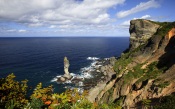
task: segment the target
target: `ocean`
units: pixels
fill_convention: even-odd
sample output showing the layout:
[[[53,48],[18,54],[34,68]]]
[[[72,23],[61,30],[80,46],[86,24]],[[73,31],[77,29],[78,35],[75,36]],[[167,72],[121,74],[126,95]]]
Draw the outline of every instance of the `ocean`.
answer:
[[[16,80],[22,80],[26,79],[29,80],[28,85],[34,89],[36,85],[40,82],[42,82],[44,87],[49,85],[53,85],[55,89],[54,92],[60,92],[64,91],[66,84],[58,84],[53,80],[56,76],[64,74],[64,67],[63,60],[66,55],[70,62],[70,67],[69,72],[76,74],[81,74],[81,69],[89,66],[93,61],[92,57],[97,58],[103,59],[104,58],[108,58],[113,56],[118,57],[123,51],[129,47],[129,37],[72,37],[74,38],[66,37],[38,37],[40,38],[32,37],[21,38],[0,38],[0,78],[4,77],[13,72],[16,76]]]

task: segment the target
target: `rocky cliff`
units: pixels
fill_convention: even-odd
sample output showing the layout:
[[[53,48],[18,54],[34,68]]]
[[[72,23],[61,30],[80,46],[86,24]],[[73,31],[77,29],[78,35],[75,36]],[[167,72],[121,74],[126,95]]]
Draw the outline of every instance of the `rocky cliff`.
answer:
[[[130,49],[134,49],[143,44],[155,33],[160,26],[161,25],[156,24],[146,20],[131,20],[130,23],[130,30],[129,28],[130,36]]]
[[[116,74],[112,76],[110,81],[109,81],[99,90],[97,96],[91,101],[95,101],[101,103],[117,103],[123,107],[129,108],[133,107],[137,107],[139,102],[145,99],[150,99],[162,97],[170,94],[175,92],[175,34],[175,22],[170,23],[166,22],[162,23],[139,19],[140,20],[132,20],[130,27],[130,47],[128,51],[122,54],[120,58],[117,59],[114,65],[113,69],[115,70]]]

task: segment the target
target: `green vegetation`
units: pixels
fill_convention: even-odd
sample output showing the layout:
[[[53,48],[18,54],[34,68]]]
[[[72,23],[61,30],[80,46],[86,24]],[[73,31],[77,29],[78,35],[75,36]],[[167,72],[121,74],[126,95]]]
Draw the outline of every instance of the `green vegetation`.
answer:
[[[154,62],[150,64],[149,64],[145,70],[145,73],[144,78],[149,79],[154,79],[159,75],[163,73],[163,70],[162,69],[158,69],[157,66],[158,62]]]
[[[161,23],[159,22],[155,22],[161,26],[158,30],[157,33],[154,34],[160,36],[164,37],[171,29],[175,27],[175,22],[165,22]]]
[[[156,86],[160,88],[164,88],[168,86],[169,85],[171,84],[167,81],[161,80],[162,79],[157,79],[156,81],[155,79],[155,83],[159,84],[157,85]]]
[[[99,105],[100,106],[99,109],[122,109],[122,107],[117,105],[114,103],[108,104],[104,103]]]
[[[150,106],[151,100],[147,99],[144,99],[140,102],[142,102],[142,105],[143,109],[147,109],[151,107]]]
[[[175,94],[171,94],[171,95],[158,98],[148,99],[143,99],[140,103],[139,101],[138,108],[140,109],[140,107],[143,109],[175,109]]]
[[[159,98],[159,102],[158,103],[154,103],[153,107],[154,106],[153,108],[156,109],[175,109],[175,94],[171,94],[173,95],[162,97],[163,98]]]
[[[124,81],[125,79],[124,83],[128,83],[129,82],[133,79],[135,79],[141,77],[144,73],[145,71],[142,69],[141,68],[142,65],[139,64],[136,66],[131,70],[130,69],[128,73],[124,75]]]
[[[117,61],[114,66],[114,70],[118,73],[123,72],[128,64],[132,62],[132,54],[133,56],[135,52],[136,53],[142,49],[145,45],[146,44],[143,44],[131,51],[131,50],[128,52],[122,55]],[[169,31],[173,28],[175,28],[175,22],[157,22],[148,20],[151,22],[159,25],[160,25],[160,27],[155,34],[156,35],[161,36],[159,37],[164,37],[168,32]],[[137,19],[141,21],[143,20],[141,19]]]
[[[157,66],[157,62],[154,62],[150,64],[144,69],[140,68],[142,67],[142,64],[139,64],[136,66],[131,70],[130,69],[128,73],[124,75],[124,79],[125,81],[123,82],[127,83],[131,80],[133,79],[140,78],[136,83],[138,83],[144,81],[148,79],[154,79],[159,75],[163,73],[163,69],[158,69]]]
[[[122,106],[123,103],[125,98],[127,97],[125,96],[120,96],[120,97],[115,103],[120,106]]]
[[[114,66],[114,70],[118,73],[122,72],[126,67],[128,64],[132,62],[132,58],[128,57],[130,56],[130,52],[125,54],[124,54],[120,57],[121,58],[117,60]]]
[[[16,77],[14,76],[16,75],[12,74],[10,75],[9,75],[5,78],[0,79],[0,107],[3,108],[10,108],[8,109],[15,108],[24,108],[24,105],[27,105],[28,101],[26,98],[27,88],[27,80],[22,81],[20,82],[12,80]]]
[[[158,75],[162,74],[163,73],[163,69],[158,69],[157,66],[158,62],[154,62],[149,65],[147,67],[144,72],[145,72],[143,77],[138,80],[137,82],[146,81],[144,80],[151,79],[156,79]]]
[[[110,104],[101,104],[95,103],[97,102],[92,103],[85,98],[87,97],[85,97],[88,93],[89,92],[85,91],[81,94],[77,91],[77,89],[72,90],[68,90],[60,94],[56,93],[53,93],[53,89],[52,86],[49,86],[45,88],[42,87],[42,83],[39,83],[34,90],[32,95],[28,99],[27,96],[26,97],[28,87],[27,84],[27,80],[26,80],[19,82],[15,80],[14,81],[15,76],[14,74],[10,74],[5,78],[0,78],[0,109],[45,109],[121,109],[121,107],[117,105],[112,103]]]
[[[114,66],[114,70],[118,73],[123,72],[123,69],[124,71],[128,64],[130,64],[132,61],[132,56],[135,52],[136,53],[142,49],[145,45],[144,43],[143,45],[141,45],[133,50],[121,55],[121,56],[116,62]]]
[[[169,31],[173,28],[175,27],[175,22],[159,22],[148,20],[149,22],[154,23],[160,25],[160,27],[156,33],[154,34],[156,35],[164,37],[168,32]],[[137,19],[141,21],[144,19]]]
[[[163,88],[167,87],[170,83],[167,81],[165,82],[164,82],[158,85],[158,87]]]

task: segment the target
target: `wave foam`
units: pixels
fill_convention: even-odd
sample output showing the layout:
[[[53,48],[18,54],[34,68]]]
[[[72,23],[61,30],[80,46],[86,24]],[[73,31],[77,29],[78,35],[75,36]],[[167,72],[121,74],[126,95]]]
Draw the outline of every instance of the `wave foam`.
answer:
[[[68,80],[64,83],[73,83],[70,81],[76,78],[81,79],[81,80],[93,78],[94,77],[90,74],[86,72],[85,73],[77,74],[71,73],[69,74],[73,77],[72,78],[71,80]],[[51,82],[57,82],[57,79],[63,76],[64,75],[59,75],[57,76],[50,81]]]
[[[83,80],[85,79],[89,79],[93,78],[92,72],[96,70],[97,68],[101,66],[98,62],[97,60],[101,59],[100,58],[94,57],[88,57],[87,60],[92,60],[92,63],[88,66],[84,67],[80,69],[79,74],[71,73],[69,74],[73,77],[72,78],[71,80],[68,80],[62,84],[66,83],[67,84],[72,84],[73,82],[73,80],[79,79],[80,81],[79,80],[78,85],[79,87],[83,86]],[[57,76],[50,81],[52,82],[57,82],[58,78],[62,77],[64,75],[59,75]]]
[[[57,77],[56,77],[52,79],[51,82],[56,82],[57,81]]]
[[[87,60],[90,60],[95,61],[100,59],[101,58],[93,57],[88,57]]]

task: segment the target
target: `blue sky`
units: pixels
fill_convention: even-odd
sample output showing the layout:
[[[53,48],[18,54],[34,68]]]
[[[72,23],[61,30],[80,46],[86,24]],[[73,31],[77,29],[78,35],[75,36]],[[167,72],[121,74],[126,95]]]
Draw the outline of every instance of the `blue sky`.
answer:
[[[161,22],[166,21],[170,22],[175,21],[175,17],[174,13],[175,7],[174,8],[175,0],[0,0],[0,37],[13,37],[20,36],[28,37],[49,36],[47,37],[56,36],[108,36],[112,36],[116,37],[121,36],[129,36],[129,24],[130,20],[135,19],[147,19]]]

